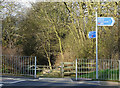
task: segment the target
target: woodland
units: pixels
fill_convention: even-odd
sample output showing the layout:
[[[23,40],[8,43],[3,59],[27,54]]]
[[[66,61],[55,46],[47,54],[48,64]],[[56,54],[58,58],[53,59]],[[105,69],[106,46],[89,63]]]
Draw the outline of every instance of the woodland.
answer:
[[[120,2],[66,2],[42,2],[30,3],[31,7],[27,8],[20,4],[16,2],[6,2],[2,1],[4,2],[0,2],[0,9],[1,9],[0,13],[2,13],[2,54],[5,55],[29,56],[36,56],[37,58],[37,64],[53,66],[51,65],[59,65],[60,62],[67,61],[72,61],[77,58],[90,59],[95,59],[96,57],[96,39],[94,38],[89,38],[87,34],[91,31],[95,31],[95,26],[96,24],[95,19],[95,15],[96,9],[97,7],[98,17],[113,17],[115,21],[114,25],[105,27],[107,26],[98,27],[98,59],[119,59],[120,49],[120,27],[119,29],[120,7],[119,9]]]

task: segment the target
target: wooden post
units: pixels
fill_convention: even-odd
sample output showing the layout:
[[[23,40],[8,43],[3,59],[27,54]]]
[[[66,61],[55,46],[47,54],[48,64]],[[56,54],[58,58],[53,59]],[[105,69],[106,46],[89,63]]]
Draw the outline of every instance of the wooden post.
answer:
[[[61,66],[61,73],[63,79],[64,77],[64,63],[62,61]]]

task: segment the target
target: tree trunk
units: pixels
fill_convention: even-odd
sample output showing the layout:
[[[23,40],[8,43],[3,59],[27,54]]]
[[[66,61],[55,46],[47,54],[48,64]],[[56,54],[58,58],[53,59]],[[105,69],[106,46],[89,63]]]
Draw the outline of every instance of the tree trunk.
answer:
[[[50,58],[47,51],[46,50],[44,45],[43,47],[45,52],[47,56],[48,61],[50,68],[50,70],[52,70],[52,66],[51,63]]]

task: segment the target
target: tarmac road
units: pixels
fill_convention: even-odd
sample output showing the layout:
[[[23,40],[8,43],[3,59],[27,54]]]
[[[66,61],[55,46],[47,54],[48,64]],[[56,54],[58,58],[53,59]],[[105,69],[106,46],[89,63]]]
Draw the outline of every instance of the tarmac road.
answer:
[[[98,87],[102,88],[106,87],[105,88],[108,86],[108,88],[119,88],[119,83],[117,82],[106,82],[102,81],[104,82],[100,81],[82,81],[84,80],[80,81],[74,81],[70,78],[41,78],[37,79],[29,78],[25,78],[21,77],[23,78],[15,77],[2,77],[2,82],[0,82],[0,86],[2,86],[2,88],[100,88]]]

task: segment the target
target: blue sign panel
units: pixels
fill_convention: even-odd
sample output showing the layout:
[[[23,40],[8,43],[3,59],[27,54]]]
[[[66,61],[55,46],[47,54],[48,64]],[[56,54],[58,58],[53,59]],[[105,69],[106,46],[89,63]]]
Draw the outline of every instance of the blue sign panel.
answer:
[[[114,17],[98,17],[97,20],[97,26],[113,26],[113,25],[115,21],[113,18]]]
[[[96,38],[96,31],[90,31],[88,35],[89,38]]]

